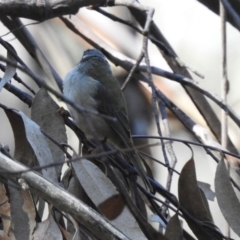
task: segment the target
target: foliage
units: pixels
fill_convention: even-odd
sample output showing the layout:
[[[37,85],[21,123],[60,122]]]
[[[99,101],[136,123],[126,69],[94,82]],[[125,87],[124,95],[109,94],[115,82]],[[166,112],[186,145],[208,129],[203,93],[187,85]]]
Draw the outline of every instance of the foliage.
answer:
[[[0,104],[12,128],[15,145],[14,157],[10,154],[8,146],[1,142],[0,149],[1,182],[0,187],[0,206],[1,220],[0,239],[174,239],[193,239],[192,234],[198,239],[229,239],[221,227],[214,224],[209,201],[214,201],[215,195],[223,216],[233,231],[240,237],[240,204],[235,192],[240,190],[240,186],[230,177],[228,169],[239,170],[238,162],[239,157],[237,149],[226,134],[225,139],[221,139],[221,131],[225,130],[205,97],[209,98],[225,111],[239,128],[240,119],[227,103],[202,87],[194,81],[189,72],[199,75],[196,71],[191,71],[178,57],[153,20],[154,9],[134,1],[109,1],[103,6],[101,1],[92,1],[91,9],[113,20],[128,26],[135,33],[141,34],[142,39],[141,50],[138,58],[134,60],[123,53],[112,48],[102,36],[81,21],[79,14],[70,17],[62,15],[76,13],[78,9],[88,5],[87,1],[71,1],[55,5],[51,2],[44,12],[38,2],[20,1],[16,0],[0,5],[0,12],[6,11],[0,17],[2,22],[16,38],[35,61],[41,71],[38,75],[31,64],[26,64],[18,49],[13,47],[11,43],[0,38],[0,43],[6,51],[6,56],[0,54],[0,68],[3,73],[0,83],[0,91],[4,88],[30,107],[30,116],[19,110],[10,108],[9,98]],[[127,74],[118,77],[125,80],[122,89],[130,90],[130,101],[140,99],[134,107],[129,106],[129,114],[133,131],[140,120],[146,123],[143,127],[148,128],[154,118],[157,134],[153,138],[161,140],[153,144],[146,143],[135,146],[144,160],[149,179],[154,191],[150,192],[141,182],[133,165],[126,160],[124,154],[130,149],[116,149],[104,141],[100,147],[86,137],[70,117],[60,110],[60,100],[71,105],[81,114],[99,114],[82,108],[62,95],[62,81],[59,72],[55,70],[53,57],[45,55],[32,34],[24,25],[20,17],[41,21],[56,18],[48,25],[54,27],[72,36],[68,40],[75,47],[84,41],[103,52],[109,61],[125,70]],[[209,129],[201,126],[168,98],[154,80],[155,75],[177,82],[182,85],[208,125]],[[209,184],[198,181],[193,150],[191,144],[200,146],[217,163],[215,177],[215,194],[210,188]],[[168,173],[166,186],[154,179],[154,173],[147,159],[156,160],[147,153],[141,151],[152,146],[157,147],[163,156],[164,162],[157,161],[166,168]],[[192,142],[171,138],[169,123],[171,113],[197,141]],[[180,172],[176,171],[177,157],[173,148],[172,141],[179,141],[187,146],[192,155]],[[172,73],[151,65],[148,49],[149,40],[154,44],[173,71]],[[104,7],[121,6],[136,20],[131,22],[104,11]],[[230,5],[235,1],[223,1],[224,6],[229,15],[226,20],[238,29],[239,12]],[[76,136],[80,142],[78,153],[70,146],[71,141],[66,129]],[[21,70],[36,83],[36,93],[18,74]],[[178,198],[170,191],[174,175],[178,175]],[[25,91],[9,80],[14,79],[24,85]],[[60,61],[64,63],[71,61],[67,54]],[[143,139],[151,138],[145,129]],[[214,3],[209,8],[217,13]],[[152,226],[152,222],[157,222],[158,230]],[[149,116],[141,117],[140,111]],[[46,53],[50,46],[44,46]]]

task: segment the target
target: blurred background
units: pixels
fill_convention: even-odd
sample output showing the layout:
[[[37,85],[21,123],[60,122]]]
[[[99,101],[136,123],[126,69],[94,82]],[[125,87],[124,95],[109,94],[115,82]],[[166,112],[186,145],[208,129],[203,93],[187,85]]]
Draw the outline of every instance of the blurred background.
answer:
[[[149,0],[141,1],[141,3],[155,8],[154,21],[182,61],[204,75],[204,80],[192,74],[193,78],[205,89],[220,96],[221,90],[220,76],[221,62],[221,43],[220,18],[197,1],[189,0]],[[66,74],[70,70],[80,61],[83,51],[91,47],[88,43],[68,29],[58,18],[34,25],[26,26],[58,74],[64,79]],[[76,16],[79,23],[84,24],[100,38],[118,51],[135,60],[139,56],[142,45],[142,36],[130,28],[117,22],[113,21],[93,10],[82,8]],[[151,103],[151,94],[146,86],[133,79],[124,92],[127,101],[132,133],[136,135],[158,135],[153,117]],[[230,90],[228,96],[228,103],[236,112],[240,112],[239,90],[238,86],[240,71],[240,50],[238,46],[240,41],[240,33],[228,23],[227,25],[228,78],[230,82]],[[153,75],[155,83],[175,104],[200,125],[206,126],[204,121],[179,83]],[[193,147],[198,180],[209,183],[214,191],[213,186],[216,164],[200,147]],[[38,74],[43,74],[23,47],[11,33],[2,38],[13,45],[18,54],[31,69]],[[2,109],[0,109],[0,142],[10,145],[11,153],[14,153],[14,139],[10,125]],[[30,116],[30,109],[4,88],[0,94],[0,102],[12,108],[18,109]],[[192,137],[172,114],[168,111],[168,118],[172,137],[196,141]],[[187,147],[180,143],[173,143],[174,149],[178,160],[176,170],[181,171],[183,165],[191,158],[191,153]],[[171,71],[167,64],[155,46],[149,41],[149,55],[151,64],[165,70]],[[103,9],[135,24],[135,21],[125,7],[115,7],[113,8],[105,8]],[[153,170],[156,178],[162,185],[166,185],[167,170],[161,165],[152,162]],[[222,230],[224,226],[224,220],[216,203],[216,199],[210,205],[216,225]],[[240,148],[239,129],[229,120],[229,134],[236,147]],[[126,78],[128,74],[119,67],[112,65],[112,69],[122,84]],[[159,146],[146,150],[156,158],[163,161],[162,150]],[[37,92],[38,88],[34,82],[21,72],[17,71],[18,75]],[[78,150],[78,141],[74,134],[68,129],[69,144]],[[177,184],[178,176],[174,174],[171,190],[177,196]],[[7,33],[8,29],[1,23],[0,32],[1,36]],[[210,101],[217,115],[220,116],[220,109]],[[14,81],[12,83],[30,94],[21,84]],[[0,46],[1,55],[7,56],[4,48]],[[26,24],[32,23],[32,20],[21,19]],[[143,143],[145,140],[137,140],[136,145]],[[46,75],[41,75],[47,80]],[[153,140],[149,143],[157,142]]]

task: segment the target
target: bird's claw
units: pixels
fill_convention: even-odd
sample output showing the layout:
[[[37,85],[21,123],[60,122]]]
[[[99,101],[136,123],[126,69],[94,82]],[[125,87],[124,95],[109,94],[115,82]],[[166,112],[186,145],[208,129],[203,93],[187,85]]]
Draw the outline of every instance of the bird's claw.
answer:
[[[61,107],[55,112],[63,116],[71,117],[70,116],[70,115],[69,111],[65,109],[62,107]]]

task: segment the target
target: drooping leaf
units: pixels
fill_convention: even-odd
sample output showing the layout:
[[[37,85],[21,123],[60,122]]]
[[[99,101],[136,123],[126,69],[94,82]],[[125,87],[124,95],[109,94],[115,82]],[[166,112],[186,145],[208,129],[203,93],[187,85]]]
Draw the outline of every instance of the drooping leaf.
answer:
[[[22,120],[20,116],[15,113],[11,110],[9,110],[5,109],[5,112],[8,118],[12,128],[14,136],[15,146],[14,159],[18,160],[18,161],[27,166],[30,167],[34,166],[35,162],[35,155],[26,137],[25,128]]]
[[[86,202],[86,201],[88,197],[85,192],[83,188],[79,182],[78,178],[74,175],[73,175],[70,180],[67,190],[72,194],[84,202]]]
[[[215,177],[215,188],[217,201],[223,215],[226,220],[235,233],[240,237],[240,205],[239,200],[236,195],[231,184],[229,174],[227,170],[223,159],[218,164]]]
[[[14,133],[16,148],[16,152],[15,153],[16,159],[20,161],[30,167],[36,165],[34,160],[34,156],[36,156],[39,165],[42,166],[54,163],[51,152],[48,145],[46,138],[42,133],[40,128],[37,124],[27,117],[24,113],[20,111],[16,112],[10,109],[4,109],[10,121]],[[54,183],[58,183],[58,180],[55,168],[51,167],[49,168],[45,168],[41,169],[43,176]],[[25,149],[21,149],[21,147],[25,147]]]
[[[108,199],[117,194],[116,187],[112,183],[103,173],[98,167],[89,161],[84,159],[80,161],[73,161],[72,164],[75,171],[76,175],[85,191],[89,197],[94,203],[97,206]],[[125,207],[121,214],[115,219],[110,222],[125,234],[131,239],[146,239],[146,238],[139,227],[135,219],[127,208]]]
[[[60,143],[67,143],[67,138],[66,131],[63,119],[60,115],[56,113],[59,107],[49,95],[46,90],[42,88],[38,92],[35,97],[33,101],[31,115],[32,120],[38,124],[44,132],[45,132],[54,139]],[[48,144],[51,151],[54,162],[59,163],[63,163],[65,158],[64,159],[64,154],[62,150],[57,146],[51,140],[47,139]],[[59,180],[61,175],[62,164],[57,166],[56,165],[56,169],[58,178]]]
[[[7,59],[11,61],[13,64],[12,66],[12,64],[7,63],[6,66],[5,72],[0,82],[0,91],[1,91],[5,84],[12,79],[12,78],[15,74],[16,70],[16,68],[17,67],[13,66],[15,64],[17,64],[17,62],[10,52],[11,51],[7,51]],[[16,51],[15,50],[12,45],[7,42],[5,42],[13,52],[17,55]]]
[[[38,160],[40,166],[42,166],[53,163],[53,160],[51,152],[47,143],[47,138],[43,135],[39,126],[25,115],[24,114],[23,112],[18,112],[21,116],[24,123],[26,134],[27,139],[31,146]],[[50,180],[56,183],[58,182],[58,180],[55,168],[51,167],[52,168],[46,168],[42,169],[42,174]]]
[[[40,223],[38,223],[35,231],[33,235],[33,239],[44,240],[50,240],[48,239],[55,240],[61,240],[63,239],[62,234],[57,224],[54,219],[50,210],[49,209],[49,214],[47,219],[44,221]]]
[[[35,206],[30,191],[26,190],[22,190],[21,193],[22,193],[23,203],[22,207],[23,211],[27,214],[29,227],[30,227],[30,234],[31,236],[36,225],[36,220],[35,222],[36,216]]]
[[[177,214],[173,215],[175,216],[172,216],[167,225],[167,226],[165,234],[166,237],[171,240],[183,240],[183,233],[182,229],[181,224],[180,222]]]
[[[28,190],[20,190],[12,186],[9,186],[10,201],[11,213],[11,225],[9,235],[11,239],[30,239],[32,238],[32,234],[36,225],[36,221],[35,220],[36,216],[35,209],[31,194]]]
[[[191,158],[184,166],[179,177],[178,188],[179,201],[182,207],[186,209],[188,213],[190,213],[195,219],[199,221],[213,223],[211,214],[207,205],[206,207],[207,202],[204,198],[198,186],[196,177],[195,166],[193,158]],[[203,229],[202,224],[197,225],[194,221],[187,217],[185,217],[186,221],[191,229],[198,239],[202,240],[209,239],[222,239],[217,236],[211,231],[206,228]]]
[[[215,194],[211,189],[211,185],[208,183],[203,182],[199,181],[198,182],[198,186],[201,188],[205,195],[208,200],[214,201],[215,195]]]
[[[213,218],[211,212],[210,213],[210,208],[206,197],[202,189],[200,188],[199,188],[203,202],[205,207],[209,213],[209,217],[211,217],[211,221],[213,222]]]
[[[87,199],[89,199],[83,188],[79,182],[78,178],[77,178],[75,173],[73,169],[72,168],[68,168],[64,173],[64,175],[62,179],[62,182],[65,188],[68,192],[72,194],[76,197],[89,205],[89,204],[87,201]]]

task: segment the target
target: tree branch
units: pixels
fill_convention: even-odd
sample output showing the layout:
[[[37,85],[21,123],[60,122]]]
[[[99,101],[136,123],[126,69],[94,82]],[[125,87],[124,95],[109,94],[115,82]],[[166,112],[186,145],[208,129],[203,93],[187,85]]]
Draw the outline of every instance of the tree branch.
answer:
[[[2,0],[0,6],[0,15],[15,17],[19,17],[28,18],[34,20],[41,21],[64,15],[76,14],[78,12],[79,8],[91,5],[102,5],[107,1],[101,0],[58,0],[41,1],[35,0],[21,0],[23,1],[15,0],[10,1],[8,0]]]
[[[74,217],[78,221],[88,229],[96,236],[101,239],[128,239],[125,235],[115,228],[108,222],[105,220],[96,212],[88,206],[63,189],[52,183],[44,178],[38,174],[31,171],[23,173],[18,177],[25,181],[28,186],[44,199],[58,208]],[[3,170],[10,171],[23,171],[29,169],[19,163],[14,161],[6,156],[0,152],[0,165]]]

